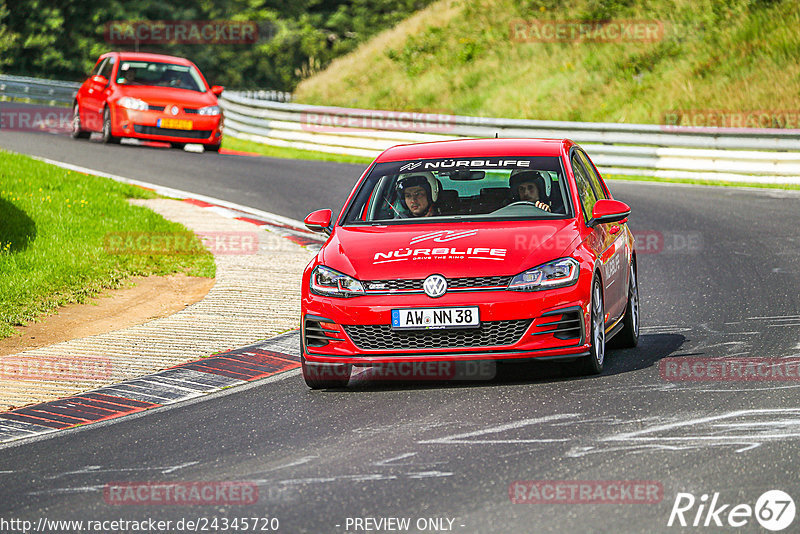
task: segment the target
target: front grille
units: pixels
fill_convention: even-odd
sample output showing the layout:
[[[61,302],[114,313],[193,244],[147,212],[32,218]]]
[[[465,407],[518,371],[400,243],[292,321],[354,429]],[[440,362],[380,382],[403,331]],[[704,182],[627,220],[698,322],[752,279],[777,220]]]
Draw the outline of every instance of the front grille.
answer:
[[[364,350],[412,350],[442,348],[467,348],[512,345],[518,342],[532,322],[528,319],[520,320],[494,321],[483,322],[479,328],[471,329],[452,329],[418,330],[412,331],[394,330],[388,325],[345,325],[344,329],[357,347]]]
[[[549,334],[560,340],[580,339],[583,331],[582,312],[580,308],[572,308],[549,313],[537,319],[534,325],[534,331],[532,335]]]
[[[512,277],[508,276],[491,276],[489,277],[461,278],[448,279],[448,288],[468,288],[499,287],[507,287]]]
[[[508,276],[489,276],[485,277],[447,278],[448,290],[455,289],[476,289],[496,287],[506,288],[512,277]],[[423,292],[423,287],[424,279],[397,279],[393,280],[377,280],[365,281],[364,284],[368,292],[405,291],[410,291]]]
[[[133,130],[137,133],[149,135],[157,135],[169,137],[174,137],[200,139],[204,139],[210,137],[212,131],[208,130],[187,130],[164,128],[135,124]]]
[[[152,105],[148,105],[148,110],[153,111],[162,111],[166,108],[164,106],[160,106],[154,105],[150,104]]]

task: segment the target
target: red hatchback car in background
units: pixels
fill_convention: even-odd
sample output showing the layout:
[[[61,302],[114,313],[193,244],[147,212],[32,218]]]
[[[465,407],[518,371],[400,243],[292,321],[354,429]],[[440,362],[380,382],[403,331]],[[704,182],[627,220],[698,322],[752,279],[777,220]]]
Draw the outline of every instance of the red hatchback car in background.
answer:
[[[200,143],[209,151],[218,151],[221,143],[223,118],[217,99],[224,89],[220,86],[209,87],[204,77],[191,61],[177,57],[146,53],[111,52],[100,57],[89,78],[80,87],[73,105],[72,137],[85,139],[92,132],[101,132],[105,143],[118,143],[121,137],[168,142],[174,147],[182,148],[186,143]]]
[[[618,346],[635,347],[640,332],[636,258],[633,236],[626,223],[631,208],[614,198],[582,148],[568,140],[522,139],[480,139],[436,142],[392,147],[377,157],[356,185],[336,222],[331,222],[331,210],[314,211],[304,221],[309,228],[331,235],[304,272],[302,283],[302,371],[307,384],[313,388],[347,385],[353,366],[383,367],[411,362],[442,362],[537,359],[574,361],[582,373],[600,373],[604,367],[606,342],[613,337]]]

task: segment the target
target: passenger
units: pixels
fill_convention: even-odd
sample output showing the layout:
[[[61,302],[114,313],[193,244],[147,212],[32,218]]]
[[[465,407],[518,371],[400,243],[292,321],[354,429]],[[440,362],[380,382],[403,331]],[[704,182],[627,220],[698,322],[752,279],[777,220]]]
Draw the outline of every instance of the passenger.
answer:
[[[412,174],[401,175],[397,182],[396,188],[400,202],[410,213],[411,217],[428,217],[438,215],[438,209],[436,205],[439,195],[439,181],[429,172],[424,172]]]
[[[131,68],[127,63],[120,68],[124,68],[123,72],[121,77],[118,76],[118,83],[123,84],[132,84],[136,78],[135,69]]]
[[[509,183],[512,197],[511,203],[515,202],[526,201],[532,203],[537,207],[545,211],[551,212],[551,207],[550,202],[546,201],[545,184],[545,180],[539,171],[529,170],[512,173]]]

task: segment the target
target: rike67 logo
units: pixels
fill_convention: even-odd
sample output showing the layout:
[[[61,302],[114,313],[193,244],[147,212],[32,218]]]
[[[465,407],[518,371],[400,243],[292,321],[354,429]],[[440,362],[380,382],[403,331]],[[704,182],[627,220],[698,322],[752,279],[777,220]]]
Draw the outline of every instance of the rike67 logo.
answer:
[[[675,500],[667,523],[668,527],[676,526],[711,527],[743,527],[751,524],[754,518],[763,529],[776,532],[784,530],[793,523],[796,512],[795,504],[791,496],[780,490],[768,490],[756,500],[754,507],[747,503],[731,504],[724,501],[718,492],[701,495],[699,499],[690,493],[678,493]]]

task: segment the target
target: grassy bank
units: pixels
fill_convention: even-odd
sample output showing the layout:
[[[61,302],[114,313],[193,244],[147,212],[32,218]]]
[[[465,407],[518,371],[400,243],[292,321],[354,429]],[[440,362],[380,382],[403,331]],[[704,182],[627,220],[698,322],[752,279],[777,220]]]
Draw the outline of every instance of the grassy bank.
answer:
[[[168,221],[149,209],[129,205],[128,198],[154,198],[154,194],[143,189],[53,166],[22,155],[0,151],[0,299],[0,339],[13,334],[13,325],[21,325],[66,303],[80,302],[106,288],[117,288],[127,277],[135,275],[162,275],[182,271],[190,275],[213,277],[215,270],[213,257],[205,251],[195,254],[109,254],[104,245],[109,234],[119,232],[186,233],[186,228],[179,224]]]
[[[441,0],[388,31],[380,34],[352,53],[333,62],[328,69],[302,82],[293,95],[298,102],[364,108],[439,112],[480,116],[634,123],[662,123],[666,114],[676,110],[714,110],[741,111],[768,110],[797,112],[800,85],[800,4],[794,1],[734,0],[725,3],[712,0],[654,0],[647,2],[566,0]],[[534,19],[547,21],[628,19],[651,20],[663,23],[663,37],[652,42],[520,42],[511,34],[513,21]]]

